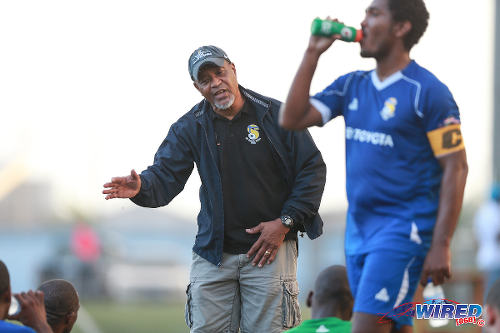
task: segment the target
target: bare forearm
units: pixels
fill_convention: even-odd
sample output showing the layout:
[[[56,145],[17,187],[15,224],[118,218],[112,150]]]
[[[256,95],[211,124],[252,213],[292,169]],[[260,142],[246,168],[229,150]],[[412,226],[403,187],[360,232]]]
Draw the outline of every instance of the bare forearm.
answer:
[[[464,191],[468,170],[468,169],[465,157],[453,165],[445,168],[441,184],[441,187],[438,214],[433,236],[432,245],[442,245],[449,246],[458,221],[462,205]],[[465,156],[465,152],[460,152],[463,153]]]
[[[316,51],[308,48],[305,53],[301,63],[292,84],[285,103],[282,107],[280,118],[280,123],[284,128],[293,130],[307,128],[303,122],[304,118],[306,117],[310,107],[309,98],[310,87],[313,76],[317,66],[320,54]]]
[[[36,325],[37,326],[32,328],[38,333],[53,333],[53,331],[50,326],[46,323],[40,323]]]

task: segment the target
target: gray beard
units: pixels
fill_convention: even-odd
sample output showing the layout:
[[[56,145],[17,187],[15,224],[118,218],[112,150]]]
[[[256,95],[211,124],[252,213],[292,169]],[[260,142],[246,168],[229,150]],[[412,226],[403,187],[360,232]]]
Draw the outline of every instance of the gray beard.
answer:
[[[226,110],[230,108],[233,104],[235,100],[235,96],[232,94],[230,94],[230,100],[225,104],[218,104],[214,102],[215,107],[218,109],[222,110]]]

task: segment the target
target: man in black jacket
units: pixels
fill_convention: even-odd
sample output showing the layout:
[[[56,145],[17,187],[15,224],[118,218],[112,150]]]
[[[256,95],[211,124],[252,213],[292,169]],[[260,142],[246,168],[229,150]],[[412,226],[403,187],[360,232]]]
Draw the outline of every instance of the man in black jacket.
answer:
[[[204,96],[203,100],[171,126],[169,133],[156,153],[154,163],[139,175],[133,169],[129,176],[113,178],[111,182],[104,184],[106,198],[129,198],[139,206],[156,207],[167,205],[182,190],[196,163],[202,184],[200,190],[201,209],[198,218],[198,232],[193,249],[193,259],[187,293],[186,321],[192,332],[261,332],[278,332],[299,325],[300,313],[297,300],[298,288],[296,279],[297,231],[305,231],[312,240],[322,234],[322,221],[317,212],[325,184],[326,168],[319,151],[307,131],[293,132],[284,130],[278,126],[278,113],[281,103],[241,87],[237,82],[235,66],[223,50],[214,46],[203,46],[194,51],[189,60],[188,68],[195,87]]]

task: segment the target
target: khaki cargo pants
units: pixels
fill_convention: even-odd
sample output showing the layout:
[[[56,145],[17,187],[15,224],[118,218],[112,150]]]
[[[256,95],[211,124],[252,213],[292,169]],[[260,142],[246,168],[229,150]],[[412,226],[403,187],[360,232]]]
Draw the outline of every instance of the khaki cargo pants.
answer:
[[[290,240],[284,242],[280,247],[274,262],[261,268],[252,265],[251,260],[244,254],[236,255],[224,253],[221,267],[216,266],[194,253],[190,275],[190,283],[187,289],[187,299],[185,315],[186,322],[192,333],[277,333],[299,325],[301,320],[300,311],[297,297],[299,291],[296,278],[297,258],[297,250],[296,241]]]

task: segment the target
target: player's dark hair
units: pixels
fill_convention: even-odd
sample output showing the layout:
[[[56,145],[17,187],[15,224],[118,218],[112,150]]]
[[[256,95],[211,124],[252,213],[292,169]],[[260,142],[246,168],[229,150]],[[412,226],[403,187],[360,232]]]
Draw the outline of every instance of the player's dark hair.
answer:
[[[56,325],[58,323],[63,322],[65,316],[70,313],[78,311],[79,304],[79,300],[77,292],[72,284],[66,280],[58,279],[54,279],[45,282],[37,288],[44,293],[44,301],[46,310],[47,320],[50,326]]]
[[[346,318],[350,318],[352,314],[353,298],[349,286],[345,267],[340,265],[335,265],[327,267],[318,276],[315,283],[314,294],[317,303],[325,305],[327,304],[334,308]]]
[[[0,260],[0,295],[4,294],[7,290],[9,290],[10,283],[10,279],[8,270],[6,266],[3,261]]]
[[[486,299],[486,304],[493,306],[500,310],[500,279],[497,279],[493,284],[488,292]]]
[[[412,26],[411,30],[404,36],[404,46],[409,51],[419,40],[424,33],[428,25],[429,15],[423,0],[388,0],[388,5],[392,15],[393,20],[397,22],[402,22],[409,21]]]

